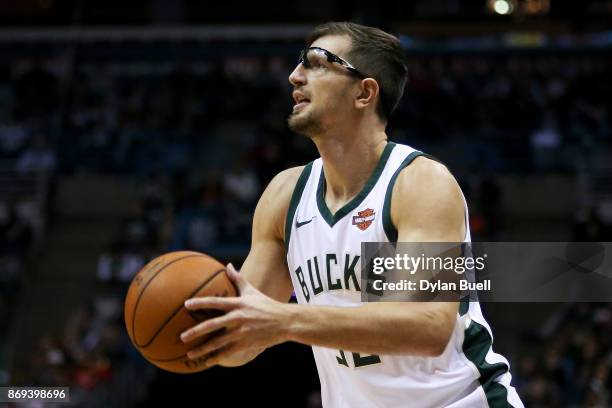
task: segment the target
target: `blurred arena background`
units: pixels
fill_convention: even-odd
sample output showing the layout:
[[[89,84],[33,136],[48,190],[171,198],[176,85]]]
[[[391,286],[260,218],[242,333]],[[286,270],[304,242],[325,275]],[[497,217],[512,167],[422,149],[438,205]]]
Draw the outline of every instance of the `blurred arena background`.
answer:
[[[317,154],[308,139],[290,133],[285,122],[292,105],[287,77],[294,66],[306,32],[320,21],[347,20],[378,26],[399,36],[408,52],[410,78],[404,98],[389,127],[390,140],[406,143],[439,157],[459,179],[470,204],[473,239],[483,241],[611,241],[612,209],[612,0],[478,0],[354,1],[290,0],[282,3],[204,2],[189,0],[86,1],[70,0],[10,0],[0,2],[0,385],[70,386],[74,405],[91,407],[170,405],[191,398],[201,402],[213,393],[223,396],[229,405],[249,403],[267,406],[320,407],[318,378],[310,348],[292,343],[273,348],[244,368],[216,369],[188,377],[161,372],[145,362],[131,345],[122,325],[122,299],[132,276],[152,257],[171,250],[194,249],[240,265],[249,247],[252,210],[263,188],[279,170],[311,161]],[[483,304],[496,336],[494,348],[509,358],[516,388],[529,407],[612,406],[612,309],[609,304],[512,304]]]

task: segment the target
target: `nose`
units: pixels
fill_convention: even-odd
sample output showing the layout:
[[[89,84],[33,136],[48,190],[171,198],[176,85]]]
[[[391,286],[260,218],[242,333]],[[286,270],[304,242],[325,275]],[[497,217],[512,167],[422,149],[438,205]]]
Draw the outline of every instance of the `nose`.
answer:
[[[300,62],[289,76],[289,82],[295,87],[304,85],[306,82],[306,78],[305,71],[303,66]]]

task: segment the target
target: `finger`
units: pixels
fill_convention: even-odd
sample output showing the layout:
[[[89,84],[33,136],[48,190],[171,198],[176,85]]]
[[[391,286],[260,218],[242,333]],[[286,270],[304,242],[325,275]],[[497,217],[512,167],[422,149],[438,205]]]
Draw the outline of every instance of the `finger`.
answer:
[[[233,330],[224,333],[221,335],[214,337],[203,344],[196,347],[188,351],[187,357],[191,359],[197,359],[197,358],[218,352],[219,350],[238,338],[238,330]]]
[[[226,267],[226,273],[229,278],[239,290],[239,293],[242,294],[244,290],[248,285],[248,281],[236,270],[232,263],[229,263]]]
[[[227,328],[237,321],[237,317],[236,314],[228,313],[228,314],[201,322],[180,334],[180,337],[183,342],[187,343],[222,328]]]
[[[238,297],[223,297],[207,296],[205,297],[197,297],[189,299],[185,301],[184,305],[188,310],[211,309],[217,309],[225,311],[229,311],[235,309],[240,305],[241,301]]]
[[[236,343],[230,343],[224,347],[217,350],[209,354],[205,361],[203,365],[206,368],[208,368],[218,364],[224,360],[230,357],[241,349]]]

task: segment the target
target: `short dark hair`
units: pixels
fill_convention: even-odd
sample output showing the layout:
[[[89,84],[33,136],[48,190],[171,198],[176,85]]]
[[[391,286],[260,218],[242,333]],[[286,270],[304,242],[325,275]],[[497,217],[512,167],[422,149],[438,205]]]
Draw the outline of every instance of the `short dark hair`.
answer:
[[[387,121],[397,106],[403,95],[407,79],[407,69],[405,61],[405,53],[398,38],[380,29],[349,22],[331,22],[316,26],[306,39],[306,46],[309,47],[316,39],[329,35],[347,35],[351,40],[351,47],[346,59],[363,73],[373,78],[378,82],[380,91],[380,100],[377,108],[377,112],[383,121]]]

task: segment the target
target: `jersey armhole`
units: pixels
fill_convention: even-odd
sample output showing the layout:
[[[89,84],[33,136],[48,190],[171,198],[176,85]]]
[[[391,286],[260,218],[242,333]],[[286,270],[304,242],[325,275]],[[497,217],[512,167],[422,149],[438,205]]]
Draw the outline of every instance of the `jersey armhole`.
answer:
[[[383,208],[383,227],[388,240],[393,243],[397,242],[398,236],[397,230],[391,220],[391,202],[393,187],[400,172],[409,165],[418,157],[422,156],[437,162],[445,166],[444,163],[435,157],[424,153],[420,151],[414,151],[408,155],[400,165],[391,178],[386,191]],[[464,205],[464,221],[467,229],[469,227],[469,219],[467,209],[467,204],[462,194]]]
[[[284,238],[286,253],[288,252],[293,220],[304,189],[311,172],[313,163],[312,161],[305,166],[300,175],[297,182],[291,197],[287,214],[285,222],[285,234]]]
[[[393,243],[397,242],[398,236],[398,232],[391,220],[391,201],[394,184],[401,171],[413,162],[413,160],[420,156],[431,157],[420,151],[413,151],[403,161],[391,177],[385,195],[383,207],[383,227],[388,240]]]

